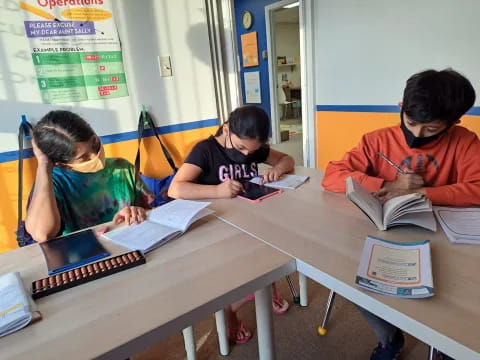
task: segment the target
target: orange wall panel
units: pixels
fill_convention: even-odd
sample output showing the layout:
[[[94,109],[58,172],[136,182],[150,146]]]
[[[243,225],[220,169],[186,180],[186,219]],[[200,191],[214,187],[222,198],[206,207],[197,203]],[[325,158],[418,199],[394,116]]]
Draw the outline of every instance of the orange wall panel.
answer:
[[[316,116],[317,164],[317,168],[324,170],[329,161],[341,159],[344,154],[355,146],[360,140],[363,135],[374,130],[398,124],[400,120],[398,113],[349,112],[317,111]],[[466,127],[480,135],[480,125],[479,116],[467,115],[461,119],[461,125]]]

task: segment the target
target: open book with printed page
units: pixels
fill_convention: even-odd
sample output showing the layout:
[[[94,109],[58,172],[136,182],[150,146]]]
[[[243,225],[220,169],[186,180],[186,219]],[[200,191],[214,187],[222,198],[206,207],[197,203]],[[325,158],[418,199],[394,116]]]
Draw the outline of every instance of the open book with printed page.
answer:
[[[366,236],[365,242],[355,282],[357,286],[374,292],[386,295],[405,298],[422,298],[434,296],[430,244],[429,240],[411,243],[404,243],[394,242],[370,236]]]
[[[353,178],[350,177],[346,179],[346,194],[348,198],[364,212],[377,227],[380,230],[386,230],[391,227],[402,225],[414,225],[425,228],[432,231],[436,231],[437,227],[434,215],[433,214],[431,201],[424,195],[417,193],[399,196],[386,201],[383,205],[378,199]]]
[[[206,207],[212,203],[186,200],[174,200],[150,211],[146,220],[139,224],[121,227],[112,231],[105,233],[104,236],[115,243],[133,250],[140,250],[145,253],[152,250],[183,234],[194,222],[214,212]]]
[[[41,314],[37,309],[31,297],[26,291],[19,273],[17,272],[12,272],[0,276],[0,337],[7,335],[20,329],[42,318]]]

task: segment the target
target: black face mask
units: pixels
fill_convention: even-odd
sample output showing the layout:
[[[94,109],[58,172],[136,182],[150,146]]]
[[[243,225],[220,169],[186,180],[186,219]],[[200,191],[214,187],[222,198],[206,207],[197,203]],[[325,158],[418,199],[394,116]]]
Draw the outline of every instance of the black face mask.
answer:
[[[445,129],[438,133],[434,135],[426,137],[416,137],[406,126],[403,117],[403,110],[401,113],[401,129],[404,135],[407,145],[411,148],[418,148],[434,141],[437,139],[447,131],[448,131],[450,127],[446,127]]]
[[[228,138],[229,136],[231,147],[232,148],[227,148],[226,144],[227,142],[227,137],[225,137],[224,149],[225,153],[229,159],[236,163],[245,164],[251,162],[252,156],[253,155],[246,155],[241,152],[235,148],[231,139],[231,136],[229,132]]]

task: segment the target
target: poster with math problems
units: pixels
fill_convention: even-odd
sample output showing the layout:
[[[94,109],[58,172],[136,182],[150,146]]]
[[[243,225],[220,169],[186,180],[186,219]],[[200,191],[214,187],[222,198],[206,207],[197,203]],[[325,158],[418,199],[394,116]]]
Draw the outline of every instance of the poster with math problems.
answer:
[[[111,7],[111,1],[101,0],[26,0],[18,2],[25,16],[24,24],[26,35],[30,44],[32,58],[43,103],[59,103],[112,98],[128,96],[127,87],[120,42]]]
[[[252,32],[241,35],[243,65],[244,67],[259,66],[258,54],[257,32]]]

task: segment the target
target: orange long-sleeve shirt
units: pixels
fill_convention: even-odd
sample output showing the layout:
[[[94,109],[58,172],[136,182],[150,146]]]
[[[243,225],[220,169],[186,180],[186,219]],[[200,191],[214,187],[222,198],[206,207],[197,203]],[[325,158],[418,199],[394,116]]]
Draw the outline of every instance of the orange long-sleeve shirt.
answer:
[[[480,205],[480,141],[476,134],[460,126],[454,126],[436,140],[419,148],[409,148],[399,125],[382,129],[364,135],[357,147],[346,153],[341,161],[330,161],[327,167],[322,184],[325,189],[336,192],[345,192],[345,179],[350,176],[354,178],[371,192],[379,191],[385,181],[394,181],[397,176],[397,171],[376,153],[380,151],[403,169],[410,169],[421,175],[425,182],[425,190],[434,205],[468,206]]]

